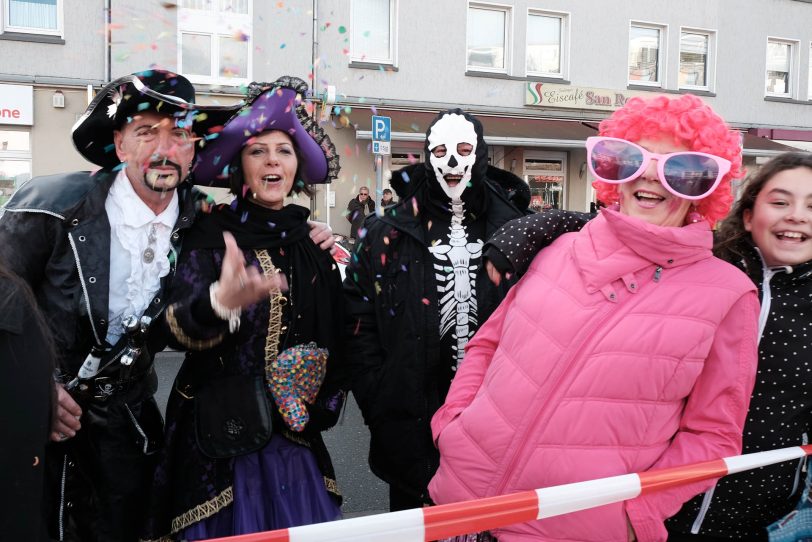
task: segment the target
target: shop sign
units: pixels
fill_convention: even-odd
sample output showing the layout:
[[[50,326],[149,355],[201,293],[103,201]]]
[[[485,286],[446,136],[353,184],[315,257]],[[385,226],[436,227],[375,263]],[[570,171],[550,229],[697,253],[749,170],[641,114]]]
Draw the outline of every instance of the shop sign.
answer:
[[[31,86],[0,84],[0,125],[33,125],[33,87]]]
[[[527,82],[526,87],[526,98],[525,105],[544,107],[613,111],[624,106],[627,100],[635,96],[652,96],[651,92],[620,90],[565,85],[537,82]]]

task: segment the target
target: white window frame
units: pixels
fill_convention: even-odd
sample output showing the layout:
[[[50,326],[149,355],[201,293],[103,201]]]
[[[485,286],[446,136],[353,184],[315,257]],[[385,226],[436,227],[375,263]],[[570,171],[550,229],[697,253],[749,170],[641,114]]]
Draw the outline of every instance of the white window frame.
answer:
[[[530,76],[561,79],[563,80],[568,79],[569,72],[571,12],[560,12],[528,8],[525,47],[525,75]],[[541,16],[559,18],[561,22],[561,32],[559,45],[560,49],[560,73],[556,73],[534,72],[527,69],[527,53],[529,46],[529,21],[530,16]]]
[[[807,82],[807,99],[812,101],[812,41],[810,41],[809,46],[807,50],[809,57],[808,55],[807,69],[808,67]]]
[[[397,67],[398,7],[398,0],[389,0],[390,23],[389,32],[389,58],[376,58],[359,55],[356,54],[355,35],[354,31],[355,27],[352,5],[356,0],[351,0],[350,9],[350,62],[386,65]]]
[[[766,44],[772,42],[790,46],[789,57],[789,86],[786,93],[776,93],[767,91],[767,51],[768,47],[765,46],[765,63],[763,72],[764,76],[764,88],[765,96],[770,97],[790,98],[791,99],[797,96],[800,79],[800,62],[799,58],[800,48],[800,42],[794,39],[768,36]]]
[[[178,8],[178,19],[176,39],[178,72],[184,75],[193,83],[227,86],[237,86],[246,85],[253,80],[253,1],[248,0],[248,14],[236,14],[211,10],[197,10],[189,8]],[[233,77],[220,77],[220,38],[232,38],[237,30],[249,30],[245,33],[249,36],[247,56],[246,77],[239,78]],[[211,38],[211,76],[183,73],[182,34],[205,35]],[[190,23],[186,16],[191,16],[194,20]]]
[[[679,85],[679,72],[677,76],[677,83],[680,89],[693,90],[699,90],[712,92],[715,87],[716,65],[716,54],[717,32],[716,30],[693,27],[680,27],[679,38],[678,71],[681,69],[682,37],[683,33],[699,34],[707,36],[708,40],[708,49],[706,57],[706,85]]]
[[[668,24],[646,21],[634,20],[630,20],[627,37],[626,72],[627,80],[629,85],[646,86],[657,88],[666,88],[667,76],[667,62]],[[631,31],[633,27],[655,29],[660,31],[660,37],[658,47],[658,55],[657,59],[659,70],[659,77],[658,81],[650,81],[632,80],[630,77],[629,54],[631,51]]]
[[[2,28],[0,28],[0,33],[8,32],[43,35],[52,36],[56,36],[64,39],[64,11],[63,4],[64,0],[56,0],[57,20],[57,28],[53,30],[29,27],[12,26],[9,21],[10,11],[10,0],[2,0],[2,4],[0,4],[0,12],[2,12]]]
[[[507,4],[489,3],[469,0],[466,11],[466,28],[465,45],[464,49],[466,70],[476,72],[503,74],[511,74],[513,41],[513,6]],[[469,29],[467,23],[468,17],[468,13],[471,8],[478,9],[482,9],[505,12],[504,34],[505,38],[504,57],[504,68],[493,68],[478,66],[472,66],[468,65],[468,35]]]

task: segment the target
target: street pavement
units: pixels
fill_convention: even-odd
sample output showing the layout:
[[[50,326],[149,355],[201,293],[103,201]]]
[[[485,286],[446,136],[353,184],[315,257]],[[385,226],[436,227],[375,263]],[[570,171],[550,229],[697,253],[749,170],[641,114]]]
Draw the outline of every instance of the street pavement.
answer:
[[[354,399],[350,396],[338,424],[324,435],[325,442],[330,452],[335,469],[338,483],[344,497],[342,508],[345,518],[381,513],[388,510],[388,487],[370,472],[367,461],[369,438],[369,433]],[[161,410],[165,412],[166,402],[177,372],[183,359],[183,353],[175,352],[167,350],[157,355],[155,365],[159,380],[159,387],[156,397]]]

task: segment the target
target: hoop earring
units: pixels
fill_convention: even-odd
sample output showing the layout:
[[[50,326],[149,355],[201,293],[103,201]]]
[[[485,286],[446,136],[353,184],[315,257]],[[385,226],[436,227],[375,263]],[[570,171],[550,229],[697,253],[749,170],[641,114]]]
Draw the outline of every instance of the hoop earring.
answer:
[[[686,224],[692,224],[700,222],[705,218],[698,212],[696,204],[692,204],[691,209],[686,216]]]

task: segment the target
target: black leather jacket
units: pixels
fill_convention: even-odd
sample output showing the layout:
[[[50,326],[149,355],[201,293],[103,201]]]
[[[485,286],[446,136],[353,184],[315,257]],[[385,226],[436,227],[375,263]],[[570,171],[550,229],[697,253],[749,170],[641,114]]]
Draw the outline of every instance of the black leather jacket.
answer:
[[[163,349],[167,340],[158,318],[165,307],[166,289],[174,274],[176,258],[171,256],[172,268],[144,314],[153,318],[142,353],[127,371],[118,361],[127,348],[125,336],[115,345],[106,345],[109,293],[111,230],[104,204],[117,173],[105,169],[96,173],[80,172],[33,178],[14,194],[0,219],[0,257],[9,269],[23,278],[31,287],[53,333],[57,355],[56,368],[65,383],[73,379],[93,345],[107,348],[99,375],[87,384],[89,392],[80,397],[82,427],[75,437],[46,448],[46,506],[51,537],[66,540],[134,542],[143,514],[147,491],[151,483],[154,453],[163,439],[162,418],[152,396],[158,384],[153,367],[153,354]],[[186,184],[178,189],[180,211],[171,239],[173,255],[178,254],[183,231],[193,223],[198,192]]]
[[[102,169],[95,174],[79,172],[33,178],[18,190],[7,204],[0,220],[0,258],[30,285],[51,324],[59,357],[58,367],[68,379],[74,377],[92,346],[104,346],[107,333],[110,251],[110,226],[104,204],[117,173]],[[193,223],[197,191],[184,184],[179,190],[180,214],[172,235],[172,251],[178,253],[183,231]],[[164,291],[174,272],[174,257],[171,272],[162,280],[161,288],[145,314],[155,319],[164,309]],[[159,333],[150,332],[150,352],[160,351],[165,346],[165,338]],[[114,345],[112,359],[123,350],[123,345]],[[141,366],[137,372],[143,372],[148,368]]]

